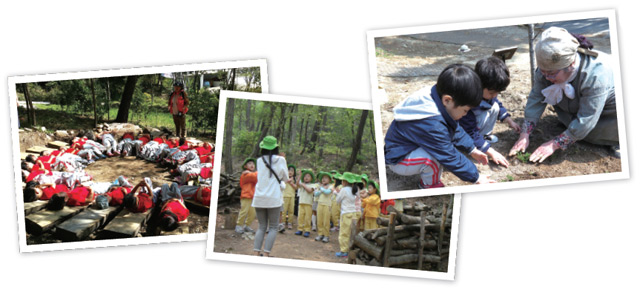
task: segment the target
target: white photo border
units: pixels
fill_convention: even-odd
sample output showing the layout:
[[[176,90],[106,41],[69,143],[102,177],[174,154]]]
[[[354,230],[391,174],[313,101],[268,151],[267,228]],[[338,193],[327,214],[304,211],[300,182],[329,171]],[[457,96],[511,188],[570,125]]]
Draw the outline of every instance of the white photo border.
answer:
[[[449,260],[447,272],[438,272],[359,265],[292,259],[259,257],[252,255],[221,253],[214,251],[218,194],[219,188],[212,186],[212,195],[206,255],[206,259],[272,265],[343,271],[422,278],[454,280],[461,204],[461,194],[454,194]],[[371,103],[320,98],[314,98],[268,94],[261,94],[231,91],[222,91],[220,95],[218,118],[218,128],[222,129],[216,131],[216,144],[212,184],[219,184],[220,178],[223,147],[224,128],[227,100],[228,98],[287,103],[292,103],[306,105],[323,106],[367,110],[372,110]]]
[[[113,239],[28,245],[26,241],[26,229],[24,209],[24,201],[21,186],[20,150],[18,126],[18,118],[17,109],[10,110],[12,147],[14,175],[14,191],[16,198],[17,209],[19,246],[21,253],[77,249],[100,248],[116,246],[140,245],[173,242],[198,241],[206,240],[207,233],[179,235]],[[249,60],[228,61],[188,64],[157,66],[73,72],[54,73],[8,77],[9,103],[9,108],[17,108],[17,99],[16,84],[24,83],[108,77],[151,74],[173,72],[201,70],[210,70],[249,67],[260,67],[262,93],[268,93],[268,72],[266,59],[255,59]]]
[[[374,117],[374,125],[376,134],[378,166],[380,174],[380,183],[385,185],[380,188],[382,199],[388,199],[427,196],[471,192],[490,191],[545,186],[562,185],[588,182],[626,179],[630,178],[626,129],[625,124],[619,52],[615,9],[586,12],[533,16],[503,19],[446,24],[403,28],[367,31],[367,42]],[[382,132],[382,124],[380,107],[382,103],[383,93],[379,88],[375,47],[375,38],[393,36],[452,31],[456,30],[488,28],[533,23],[576,20],[590,18],[608,18],[611,46],[612,61],[615,83],[616,105],[621,154],[621,171],[619,172],[541,179],[489,184],[479,184],[436,188],[425,190],[420,189],[389,192],[386,187],[387,181],[384,153],[384,136]]]

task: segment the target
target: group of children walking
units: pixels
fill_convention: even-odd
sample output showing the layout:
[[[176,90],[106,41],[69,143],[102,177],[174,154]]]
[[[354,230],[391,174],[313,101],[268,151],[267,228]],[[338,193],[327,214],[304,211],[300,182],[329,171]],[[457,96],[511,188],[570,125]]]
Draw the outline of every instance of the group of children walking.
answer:
[[[310,169],[298,170],[294,164],[288,164],[289,178],[282,192],[283,200],[278,231],[284,233],[286,229],[292,230],[294,221],[298,224],[295,236],[310,237],[312,231],[318,231],[314,241],[320,241],[326,243],[330,241],[331,232],[339,231],[338,238],[341,250],[335,254],[339,257],[346,257],[348,249],[348,243],[352,221],[356,219],[359,229],[374,229],[378,227],[376,220],[382,213],[386,214],[386,206],[395,204],[394,200],[380,201],[379,184],[364,174],[359,175],[349,172],[345,172],[341,174],[334,170],[329,172],[320,171],[316,174]],[[255,159],[249,158],[243,162],[243,172],[240,178],[241,196],[241,207],[236,225],[235,231],[240,234],[254,231],[250,226],[255,218],[255,210],[251,206],[257,180],[255,168]],[[298,219],[293,219],[296,214]]]

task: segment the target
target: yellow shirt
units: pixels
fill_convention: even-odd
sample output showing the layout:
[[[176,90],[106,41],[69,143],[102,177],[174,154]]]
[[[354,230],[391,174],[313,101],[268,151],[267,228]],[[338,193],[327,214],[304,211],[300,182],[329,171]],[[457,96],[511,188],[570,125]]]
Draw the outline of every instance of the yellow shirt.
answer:
[[[296,193],[296,191],[290,183],[286,182],[286,186],[284,190],[283,191],[283,197],[295,197]]]
[[[314,195],[312,189],[312,192],[307,192],[301,184],[298,189],[299,200],[299,204],[309,204],[309,205],[313,204],[313,199]],[[315,184],[314,183],[310,183],[308,184],[304,184],[308,187],[315,188]]]
[[[364,212],[363,214],[365,217],[376,218],[379,216],[380,210],[380,197],[376,194],[372,194],[366,198],[362,199],[362,203],[361,205],[363,209],[364,207]]]
[[[321,192],[318,196],[318,204],[321,205],[326,205],[330,206],[331,204],[331,197],[332,193],[328,194],[323,193]],[[332,185],[327,186],[329,187],[319,185],[321,186],[319,188],[329,189],[333,191]]]

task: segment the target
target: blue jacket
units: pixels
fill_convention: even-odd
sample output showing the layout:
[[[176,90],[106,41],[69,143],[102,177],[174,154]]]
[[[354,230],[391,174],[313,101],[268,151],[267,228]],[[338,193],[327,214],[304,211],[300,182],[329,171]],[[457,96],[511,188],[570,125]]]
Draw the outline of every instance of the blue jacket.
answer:
[[[490,100],[483,99],[478,107],[472,109],[463,117],[459,120],[459,124],[467,133],[473,139],[475,147],[482,151],[486,153],[490,146],[490,145],[479,132],[479,128],[477,126],[477,120],[476,116],[481,113],[490,110],[496,101],[499,107],[499,111],[498,120],[502,121],[510,116],[510,115],[499,100],[498,101],[497,97]]]
[[[462,128],[448,115],[434,85],[431,89],[424,88],[408,97],[394,108],[394,120],[391,124],[385,136],[385,164],[395,164],[399,162],[408,154],[419,147],[423,149],[442,165],[462,180],[475,183],[480,177],[476,166],[458,150],[469,153],[475,148],[473,141]]]

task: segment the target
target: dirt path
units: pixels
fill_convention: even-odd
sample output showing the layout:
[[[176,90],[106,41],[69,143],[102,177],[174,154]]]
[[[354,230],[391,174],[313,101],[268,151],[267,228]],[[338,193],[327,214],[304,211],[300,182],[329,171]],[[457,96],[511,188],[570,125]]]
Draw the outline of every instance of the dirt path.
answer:
[[[297,229],[297,222],[294,222],[294,226],[292,230],[287,230],[282,234],[278,232],[271,254],[273,257],[329,262],[346,263],[347,259],[335,257],[335,253],[340,250],[338,240],[338,232],[330,232],[330,243],[325,243],[313,240],[318,236],[317,232],[312,231],[309,237],[298,236],[294,234]],[[232,229],[224,229],[225,215],[219,212],[216,218],[215,245],[213,250],[216,252],[249,255],[253,255],[254,234],[238,234]],[[251,226],[255,231],[259,227],[256,219]]]
[[[310,237],[306,238],[294,234],[297,229],[297,217],[292,230],[286,230],[284,234],[278,234],[272,249],[272,257],[328,262],[343,263],[347,263],[347,258],[336,258],[334,254],[340,250],[338,240],[339,232],[331,232],[329,243],[318,242],[314,240],[318,234],[312,231]],[[216,225],[214,245],[214,252],[248,255],[254,255],[253,248],[254,243],[253,234],[238,234],[232,229],[225,229],[224,226],[226,215],[222,213],[223,209],[219,209],[216,218]],[[442,210],[443,204],[451,202],[452,195],[437,196],[403,199],[406,206],[418,201],[430,206],[431,210],[427,214],[438,216],[442,214]],[[447,272],[448,263],[442,263],[437,271]],[[259,227],[256,219],[251,226],[255,231]],[[239,204],[231,207],[239,210]]]
[[[392,108],[410,94],[424,87],[429,87],[435,85],[438,74],[448,65],[454,63],[463,63],[474,67],[476,60],[492,55],[493,50],[506,46],[517,46],[518,50],[512,59],[507,61],[511,75],[511,85],[498,97],[518,124],[522,123],[527,96],[530,90],[530,70],[527,34],[527,28],[522,25],[487,29],[464,30],[452,32],[376,38],[376,58],[378,73],[378,85],[386,91],[389,100],[381,106],[382,125],[384,135],[393,118]],[[606,147],[578,142],[565,151],[558,151],[542,164],[525,163],[514,157],[509,159],[510,167],[506,168],[491,164],[487,165],[476,164],[481,174],[488,174],[491,178],[500,182],[615,172],[621,171],[621,160],[611,157]],[[566,129],[558,120],[550,105],[543,115],[530,139],[529,152],[533,152],[537,147]],[[491,147],[506,156],[519,136],[504,123],[498,122],[494,130],[500,141]],[[420,176],[405,177],[394,174],[387,169],[388,191],[416,189]],[[598,50],[610,52],[610,42],[608,34],[598,30],[597,34],[587,35]],[[447,186],[470,185],[448,172],[443,172],[443,182]],[[465,54],[458,51],[463,42],[472,49]]]

